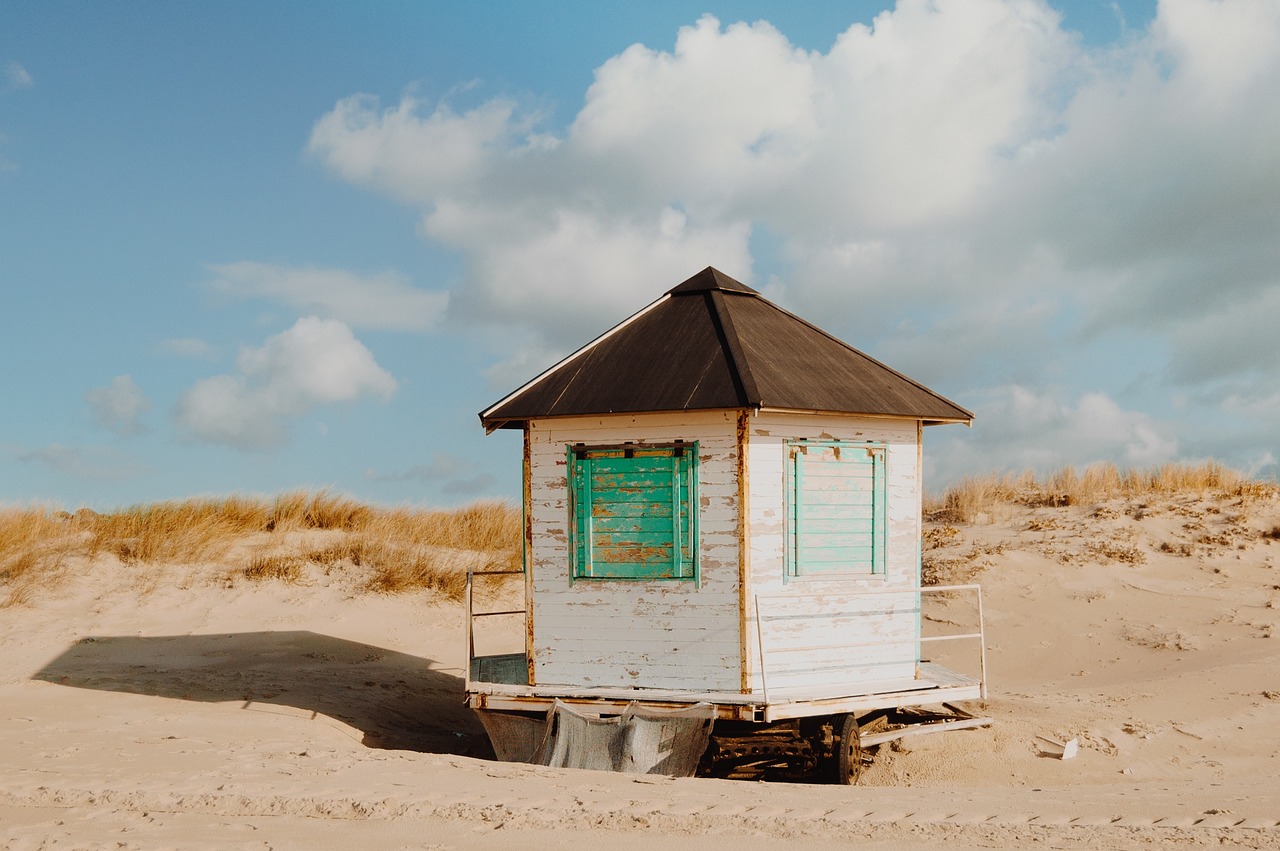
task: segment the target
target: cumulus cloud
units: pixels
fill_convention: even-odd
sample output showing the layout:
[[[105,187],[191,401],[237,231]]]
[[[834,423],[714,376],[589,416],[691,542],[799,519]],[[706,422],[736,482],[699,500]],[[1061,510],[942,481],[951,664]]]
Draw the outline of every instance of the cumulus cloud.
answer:
[[[507,99],[492,100],[459,115],[447,102],[438,103],[428,116],[420,116],[421,102],[407,95],[397,106],[383,111],[377,98],[361,94],[340,100],[333,110],[315,124],[308,148],[345,179],[374,186],[395,196],[411,200],[432,200],[437,193],[464,186],[479,177],[492,158],[502,156],[520,130],[515,103]]]
[[[1052,415],[1079,425],[1083,410],[1119,428],[1124,440],[1090,438],[1088,431],[1057,431],[1064,444],[1123,460],[1164,457],[1175,443],[1165,425],[1175,393],[1192,401],[1181,417],[1223,413],[1222,398],[1264,399],[1280,353],[1265,323],[1280,290],[1280,169],[1280,5],[1268,0],[1162,0],[1149,27],[1101,48],[1088,47],[1044,0],[902,0],[868,24],[852,24],[826,52],[801,50],[768,22],[724,24],[709,16],[679,30],[670,50],[636,44],[601,64],[575,115],[562,128],[505,97],[463,109],[406,98],[389,108],[364,95],[342,100],[314,126],[309,149],[335,174],[413,205],[426,238],[462,253],[466,275],[447,306],[451,319],[501,327],[495,354],[505,365],[549,362],[709,263],[750,283],[763,265],[771,297],[923,380],[1008,396],[1008,386],[1063,388]],[[1238,451],[1257,458],[1270,449],[1258,439]]]
[[[750,281],[752,228],[767,227],[780,235],[795,257],[850,256],[849,246],[868,245],[890,274],[894,257],[919,248],[883,236],[971,213],[1010,154],[1054,122],[1042,100],[1075,49],[1052,10],[1038,2],[930,3],[906,0],[868,26],[853,25],[826,55],[797,49],[768,22],[722,25],[710,15],[679,31],[672,52],[636,45],[601,65],[576,117],[559,136],[507,99],[496,99],[460,113],[444,102],[433,107],[410,97],[385,110],[371,97],[346,98],[315,124],[309,150],[348,180],[424,205],[423,232],[429,238],[464,252],[468,280],[455,292],[450,311],[459,319],[525,326],[533,349],[554,349],[556,337],[599,329],[602,317],[614,319],[709,263]],[[835,280],[849,296],[843,261],[816,282]]]
[[[130,436],[140,434],[145,430],[140,418],[152,409],[152,403],[129,375],[121,375],[114,378],[107,386],[92,389],[85,395],[99,425],[109,429],[122,436]]]
[[[1171,461],[1178,456],[1178,441],[1172,425],[1159,421],[1142,411],[1126,410],[1105,393],[1087,392],[1073,399],[1060,392],[1040,391],[1012,384],[975,393],[968,400],[979,425],[967,433],[955,429],[933,430],[927,436],[928,441],[945,447],[945,451],[933,456],[930,482],[949,482],[963,475],[992,470],[1015,472],[1031,470],[1043,473],[1069,465],[1086,465],[1100,459],[1111,459],[1123,466],[1147,467]]]
[[[214,276],[211,286],[218,291],[241,297],[272,299],[309,312],[340,320],[353,327],[414,331],[428,330],[437,324],[448,302],[448,293],[426,291],[411,286],[403,276],[393,272],[364,276],[342,269],[284,266],[247,261],[209,266]]]
[[[336,320],[307,317],[298,320],[291,328],[267,339],[261,347],[243,349],[238,356],[236,373],[211,377],[198,382],[181,397],[173,412],[174,423],[188,439],[246,449],[264,449],[284,443],[289,422],[322,406],[355,401],[365,397],[388,400],[398,388],[395,379],[377,364],[369,350],[358,341],[346,325]]]
[[[474,321],[498,321],[508,324],[532,324],[551,340],[576,344],[584,334],[600,333],[609,326],[600,324],[602,317],[621,318],[661,293],[653,291],[655,280],[674,285],[709,264],[705,258],[716,257],[720,266],[749,273],[748,229],[744,224],[698,229],[679,211],[667,207],[648,220],[592,216],[580,211],[561,210],[552,218],[524,228],[514,222],[495,221],[495,229],[525,229],[526,238],[485,249],[475,244],[485,233],[461,228],[448,210],[428,217],[427,231],[467,247],[474,260],[472,286],[456,296],[458,314]]]

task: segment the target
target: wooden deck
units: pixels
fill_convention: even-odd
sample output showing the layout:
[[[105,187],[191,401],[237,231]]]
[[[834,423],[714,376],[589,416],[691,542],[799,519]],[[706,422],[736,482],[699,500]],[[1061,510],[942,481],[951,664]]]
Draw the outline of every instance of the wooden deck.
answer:
[[[468,704],[474,709],[539,712],[549,709],[557,698],[581,711],[608,714],[619,712],[634,701],[653,707],[674,708],[695,703],[709,703],[716,707],[717,718],[728,720],[771,721],[848,712],[862,713],[878,709],[926,705],[982,699],[982,682],[934,663],[920,662],[917,678],[820,688],[792,689],[770,689],[767,696],[762,692],[747,693],[543,685],[528,686],[524,654],[474,658],[466,689]]]

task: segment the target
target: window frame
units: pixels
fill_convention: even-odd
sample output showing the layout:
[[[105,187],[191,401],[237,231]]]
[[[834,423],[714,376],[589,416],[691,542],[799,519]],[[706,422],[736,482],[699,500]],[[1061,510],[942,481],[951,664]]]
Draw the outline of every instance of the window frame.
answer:
[[[836,578],[883,579],[886,575],[887,525],[887,469],[888,447],[883,442],[796,438],[784,440],[784,471],[785,527],[783,539],[785,554],[784,580],[789,581],[809,581]],[[808,458],[808,450],[833,450],[839,463],[841,452],[865,452],[870,464],[870,490],[871,503],[868,517],[845,517],[827,518],[827,522],[840,521],[865,524],[869,521],[870,553],[846,560],[848,567],[816,570],[804,568],[799,553],[801,546],[814,547],[813,542],[805,543],[802,538],[806,521],[803,506],[812,504],[803,501],[805,476],[803,459]],[[826,534],[847,534],[838,530]]]
[[[675,441],[653,444],[630,443],[600,446],[572,444],[566,446],[569,529],[569,581],[672,582],[692,581],[700,586],[700,561],[698,529],[698,442]],[[668,489],[670,504],[670,560],[646,563],[634,562],[619,564],[597,559],[597,506],[607,502],[608,490],[595,487],[600,478],[591,475],[596,461],[638,458],[668,460],[672,484]],[[660,511],[656,515],[638,514],[635,519],[656,520],[666,516]],[[610,475],[625,478],[627,471],[615,469]],[[624,478],[613,490],[616,494],[627,485]],[[664,527],[646,534],[660,534]],[[651,469],[640,475],[654,475]],[[640,535],[639,530],[626,530]]]

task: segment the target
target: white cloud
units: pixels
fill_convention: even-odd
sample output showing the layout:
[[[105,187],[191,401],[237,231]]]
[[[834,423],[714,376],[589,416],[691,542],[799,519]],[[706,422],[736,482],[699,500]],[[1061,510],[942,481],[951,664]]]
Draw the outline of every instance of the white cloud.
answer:
[[[331,169],[351,181],[425,204],[424,235],[465,252],[469,277],[452,304],[458,317],[527,325],[548,338],[619,315],[710,263],[747,279],[752,266],[748,245],[753,220],[767,224],[809,255],[833,236],[929,222],[969,210],[1004,155],[1047,122],[1037,98],[1070,46],[1051,10],[1037,2],[904,2],[872,27],[854,26],[827,55],[798,50],[769,23],[722,25],[711,16],[680,30],[672,53],[634,46],[600,67],[579,114],[561,137],[535,133],[534,119],[503,98],[458,114],[445,102],[432,108],[409,97],[385,111],[370,97],[346,98],[316,123],[309,146]]]
[[[34,80],[27,70],[16,61],[8,61],[4,68],[4,86],[0,91],[10,92],[28,88],[34,86]]]
[[[310,152],[320,157],[328,167],[352,182],[369,184],[406,200],[432,200],[437,193],[460,187],[477,178],[491,157],[503,155],[518,129],[514,102],[504,99],[492,100],[460,115],[443,101],[426,117],[419,116],[420,102],[407,96],[396,107],[382,110],[376,97],[357,95],[343,99],[314,126],[309,143]]]
[[[1058,15],[1042,3],[987,0],[940,2],[908,0],[876,18],[873,28],[856,24],[843,34],[821,64],[824,111],[813,164],[792,204],[796,207],[823,196],[815,190],[825,181],[844,190],[824,193],[831,200],[816,208],[823,216],[837,216],[844,228],[852,226],[875,232],[920,226],[970,213],[990,188],[1007,157],[1046,130],[1053,115],[1047,97],[1057,73],[1075,57],[1072,44],[1058,28]]]
[[[575,155],[587,161],[613,164],[617,181],[632,192],[642,193],[651,185],[668,197],[679,186],[686,202],[694,207],[718,207],[757,180],[775,187],[801,167],[817,129],[813,58],[791,46],[785,37],[766,22],[732,25],[722,31],[717,20],[706,15],[694,26],[681,29],[673,53],[658,52],[636,44],[598,68],[583,107],[569,131],[569,143]]]
[[[454,296],[458,314],[471,319],[532,324],[561,347],[577,348],[583,335],[594,335],[709,264],[706,257],[718,258],[714,264],[749,278],[748,230],[744,224],[702,229],[690,226],[684,213],[667,207],[648,220],[629,220],[618,217],[599,217],[566,208],[525,228],[504,216],[494,217],[492,230],[473,230],[457,221],[448,208],[428,217],[428,231],[453,244],[465,245],[473,257],[472,286]],[[483,248],[476,241],[493,241],[487,234],[510,232],[523,229],[522,237],[495,240],[498,244]],[[606,324],[601,324],[603,317],[614,317]],[[666,285],[655,291],[655,281]]]
[[[237,360],[237,373],[206,378],[187,391],[176,405],[173,415],[175,424],[189,439],[247,449],[260,449],[274,446],[286,441],[288,422],[321,406],[355,401],[366,396],[386,400],[398,389],[395,379],[378,365],[371,354],[341,321],[307,317],[298,320],[290,329],[268,338],[260,348],[243,348]]]
[[[109,385],[91,390],[86,394],[86,398],[99,424],[123,436],[137,435],[145,430],[140,418],[152,409],[152,403],[129,375],[121,375],[114,378]]]
[[[364,276],[342,269],[282,266],[249,261],[209,266],[215,277],[211,284],[216,290],[236,296],[272,299],[312,313],[318,313],[356,327],[417,331],[433,328],[443,314],[448,302],[448,293],[425,291],[411,286],[402,275],[392,272]]]
[[[1275,75],[1277,61],[1276,36],[1280,28],[1280,6],[1271,0],[1236,0],[1232,2],[1217,0],[1163,0],[1157,20],[1157,34],[1178,62],[1178,73],[1186,82],[1188,92],[1195,92],[1208,101],[1235,97],[1243,89]]]
[[[927,434],[927,442],[940,448],[925,452],[930,459],[929,483],[933,489],[964,476],[996,471],[1017,472],[1028,470],[1044,473],[1069,465],[1085,465],[1101,459],[1112,459],[1123,466],[1143,468],[1171,461],[1178,457],[1178,442],[1171,424],[1159,422],[1144,411],[1126,410],[1107,394],[1089,391],[1073,399],[1059,391],[1038,391],[1011,384],[971,393],[967,401],[975,414],[975,425],[971,432],[954,428],[934,429]]]
[[[1280,354],[1265,323],[1280,297],[1280,168],[1280,5],[1270,0],[1163,0],[1150,27],[1100,49],[1062,28],[1061,16],[1043,0],[903,0],[867,25],[853,24],[826,53],[800,50],[768,22],[722,25],[710,16],[680,30],[670,50],[634,45],[600,66],[577,114],[555,129],[508,99],[495,99],[466,110],[408,99],[385,111],[369,98],[344,99],[316,123],[310,147],[338,175],[418,206],[425,238],[461,252],[466,273],[448,305],[451,318],[498,326],[500,369],[563,354],[709,263],[752,284],[752,272],[764,265],[770,291],[783,303],[928,384],[938,374],[982,400],[1009,387],[1058,387],[1051,415],[1076,427],[1016,436],[1018,445],[1051,444],[1041,455],[1085,464],[1091,451],[1128,463],[1165,458],[1180,445],[1162,416],[1219,416],[1224,392],[1242,400],[1266,398]],[[1274,439],[1256,434],[1234,451],[1255,459],[1274,448]],[[761,231],[772,239],[771,257],[753,256]],[[983,416],[971,436],[1005,433]],[[1111,426],[1105,438],[1089,430],[1086,415]]]

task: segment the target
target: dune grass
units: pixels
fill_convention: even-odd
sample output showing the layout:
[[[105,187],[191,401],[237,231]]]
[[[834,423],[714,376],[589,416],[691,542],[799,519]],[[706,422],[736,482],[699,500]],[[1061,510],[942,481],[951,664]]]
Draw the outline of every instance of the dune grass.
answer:
[[[25,510],[13,509],[0,511],[0,608],[27,602],[36,587],[54,582],[60,575],[69,550],[75,549],[80,539],[55,512],[42,508]]]
[[[464,593],[467,569],[484,570],[521,566],[520,510],[504,502],[482,502],[454,510],[378,509],[332,493],[296,491],[265,499],[239,496],[195,499],[135,506],[103,515],[84,508],[74,514],[41,508],[0,511],[0,608],[29,601],[35,588],[55,583],[68,559],[112,557],[127,565],[223,563],[229,568],[228,577],[261,580],[302,581],[309,564],[325,570],[353,570],[368,590],[391,593],[427,587],[457,600]],[[308,547],[297,544],[297,532],[334,532],[324,543]],[[246,540],[253,540],[252,555],[242,555]]]
[[[1148,469],[1122,469],[1111,463],[1092,464],[1079,473],[1070,466],[1041,478],[1030,472],[1000,475],[992,474],[964,479],[938,496],[927,496],[924,508],[927,517],[939,521],[969,523],[1002,505],[1041,506],[1089,505],[1120,498],[1137,500],[1189,495],[1218,496],[1248,500],[1272,497],[1280,492],[1276,483],[1251,480],[1243,474],[1212,461],[1198,464],[1170,464]]]
[[[41,587],[55,585],[70,559],[112,557],[127,565],[223,564],[231,580],[303,582],[309,569],[351,571],[367,591],[389,593],[428,588],[454,600],[463,596],[468,568],[479,571],[521,568],[521,516],[519,508],[505,502],[480,502],[457,509],[378,508],[326,491],[293,491],[268,499],[240,496],[195,499],[135,506],[103,515],[84,508],[74,514],[44,508],[0,509],[0,607],[27,603]],[[1118,498],[1138,500],[1194,495],[1233,498],[1246,502],[1280,496],[1276,483],[1255,481],[1216,462],[1173,464],[1145,470],[1123,470],[1107,463],[1092,465],[1079,472],[1069,466],[1040,479],[1031,473],[971,477],[924,501],[928,519],[949,523],[970,523],[1004,506],[1052,506],[1091,505]],[[331,533],[299,544],[298,534],[311,532]],[[247,539],[253,542],[250,554],[243,554]],[[1270,534],[1280,538],[1280,526]]]

